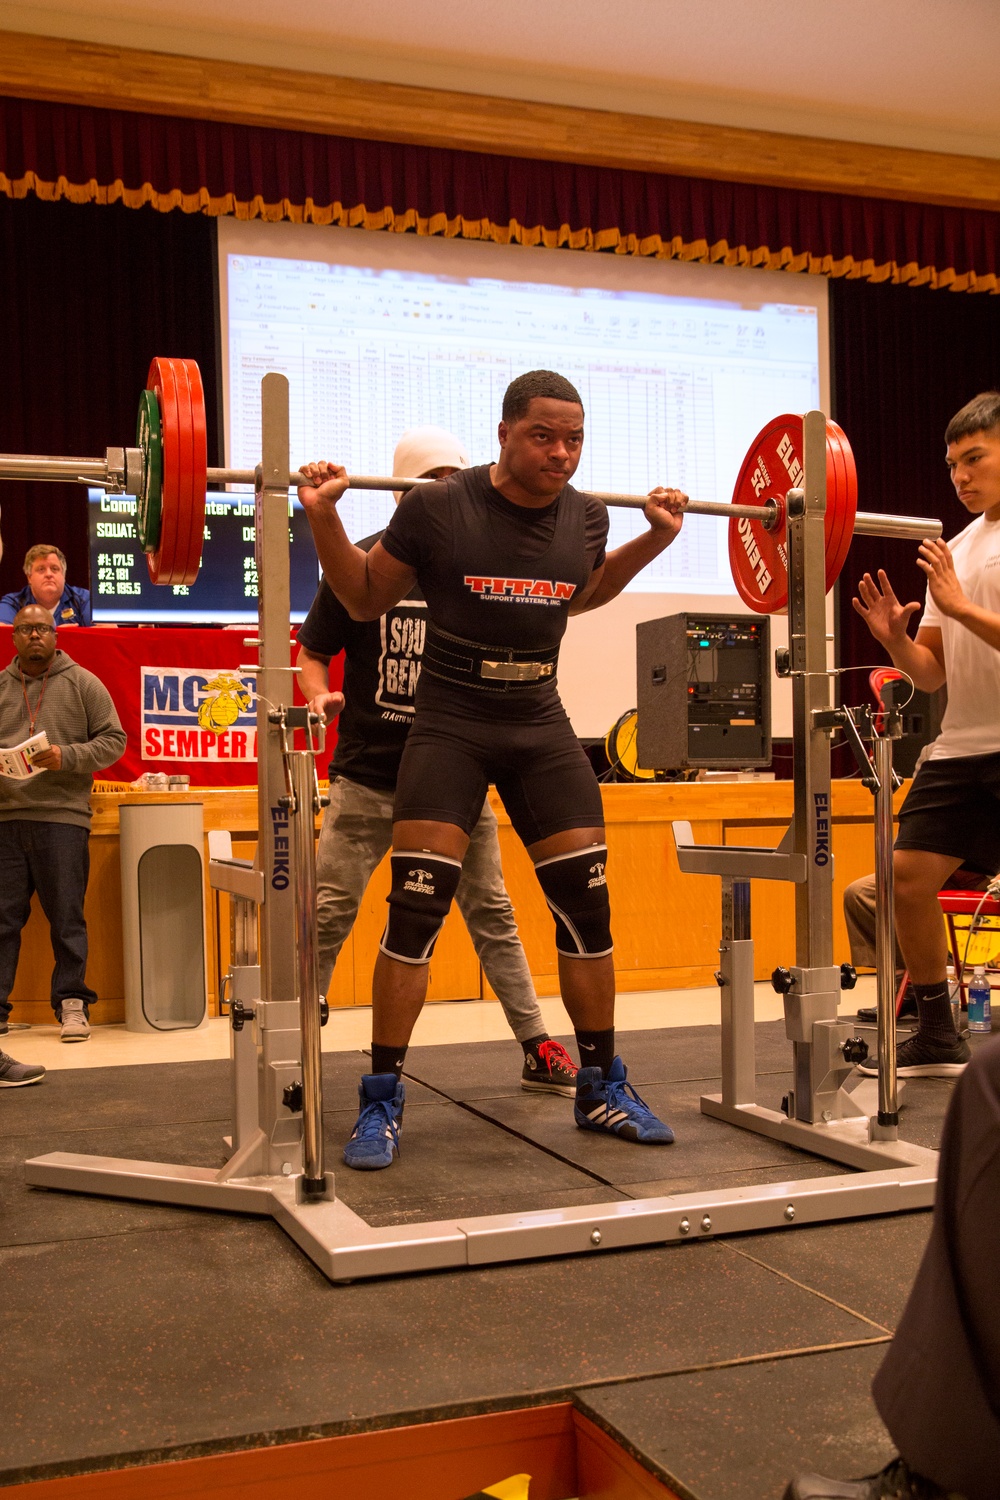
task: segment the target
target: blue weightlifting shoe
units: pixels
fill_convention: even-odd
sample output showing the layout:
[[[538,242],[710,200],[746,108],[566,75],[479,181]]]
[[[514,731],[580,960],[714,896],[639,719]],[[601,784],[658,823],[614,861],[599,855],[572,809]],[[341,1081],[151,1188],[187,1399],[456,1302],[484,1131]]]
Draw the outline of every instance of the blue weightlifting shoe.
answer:
[[[399,1135],[405,1100],[404,1084],[392,1073],[375,1075],[363,1075],[359,1087],[361,1111],[351,1137],[344,1147],[343,1155],[346,1166],[358,1170],[378,1170],[390,1166],[399,1149]]]
[[[674,1142],[674,1134],[668,1125],[656,1117],[628,1082],[626,1069],[620,1057],[615,1057],[607,1077],[602,1076],[600,1068],[581,1068],[578,1074],[574,1116],[577,1125],[583,1129],[612,1134],[631,1142],[645,1144],[668,1144]]]

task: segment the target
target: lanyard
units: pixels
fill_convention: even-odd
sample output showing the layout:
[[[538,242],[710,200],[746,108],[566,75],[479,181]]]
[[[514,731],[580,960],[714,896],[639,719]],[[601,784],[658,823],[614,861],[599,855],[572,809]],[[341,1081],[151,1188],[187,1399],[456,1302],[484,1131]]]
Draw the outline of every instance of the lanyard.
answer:
[[[23,671],[19,664],[19,670],[22,689],[29,726],[29,736],[34,735],[35,725],[41,709],[51,665],[51,661],[48,668],[47,666],[43,679],[41,689],[35,709],[33,714],[28,699]]]

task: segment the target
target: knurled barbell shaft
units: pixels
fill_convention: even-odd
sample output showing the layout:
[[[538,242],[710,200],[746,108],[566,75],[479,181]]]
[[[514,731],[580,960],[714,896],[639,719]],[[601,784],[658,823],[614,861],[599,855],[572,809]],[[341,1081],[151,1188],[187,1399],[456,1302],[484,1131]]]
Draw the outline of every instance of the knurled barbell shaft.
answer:
[[[940,521],[928,518],[895,516],[859,512],[855,519],[854,534],[918,539],[941,536],[943,528]],[[714,516],[724,520],[745,518],[758,521],[777,514],[776,503],[771,499],[759,505],[742,505],[726,502],[689,500],[685,508],[686,513]],[[415,478],[348,475],[348,485],[352,489],[405,491],[432,480]],[[648,496],[614,492],[588,491],[588,494],[610,507],[644,509]],[[209,482],[253,485],[256,479],[253,471],[209,468],[208,475]],[[298,488],[308,478],[300,472],[289,475],[289,488]]]
[[[88,483],[99,486],[108,479],[109,465],[107,458],[73,458],[30,455],[0,455],[0,480],[21,480]],[[929,518],[857,512],[853,534],[918,540],[940,537],[944,528],[939,520]],[[774,501],[759,506],[739,505],[724,502],[689,500],[686,509],[688,513],[712,516],[725,520],[744,518],[759,520],[766,518],[769,509],[775,514]],[[389,476],[351,476],[347,478],[351,489],[380,491],[409,490],[430,480]],[[208,483],[254,485],[254,470],[208,468]],[[609,492],[588,492],[611,508],[643,509],[647,501],[646,496]],[[289,475],[288,488],[296,488],[309,480],[300,471]]]
[[[724,519],[745,517],[760,520],[767,512],[767,506],[735,506],[729,503],[706,501],[689,501],[685,509],[691,513],[717,516]],[[433,481],[428,479],[391,476],[364,476],[348,475],[348,484],[351,489],[405,491]],[[648,497],[644,495],[589,491],[585,492],[610,507],[641,509],[645,507]],[[254,485],[254,471],[209,468],[208,481],[223,484]],[[308,476],[298,472],[289,475],[289,488],[296,488],[312,483]]]

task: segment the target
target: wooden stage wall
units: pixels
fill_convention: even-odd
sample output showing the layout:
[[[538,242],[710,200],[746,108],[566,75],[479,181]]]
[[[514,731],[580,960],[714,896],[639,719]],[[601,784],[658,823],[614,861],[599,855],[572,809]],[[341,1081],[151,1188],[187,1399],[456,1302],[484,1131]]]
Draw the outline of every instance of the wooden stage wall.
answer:
[[[720,933],[720,883],[718,878],[680,874],[668,824],[676,818],[691,821],[697,842],[776,845],[792,815],[792,786],[789,781],[641,786],[616,785],[603,788],[609,847],[608,877],[612,903],[617,979],[621,991],[684,988],[713,984]],[[125,793],[95,793],[87,915],[90,940],[88,979],[102,999],[93,1016],[97,1024],[124,1021],[124,1009],[118,809],[123,801],[173,800]],[[504,870],[539,996],[558,994],[552,922],[524,851],[492,793],[500,820]],[[872,797],[857,781],[834,782],[832,802],[835,869],[835,962],[850,958],[840,899],[846,884],[873,869]],[[334,975],[328,999],[336,1007],[369,1004],[372,966],[385,918],[388,861],[374,875]],[[752,906],[757,978],[766,979],[776,965],[794,963],[793,887],[779,883],[753,882]],[[437,946],[430,975],[430,999],[451,1000],[491,996],[460,915],[453,909]],[[46,923],[35,901],[25,934],[14,992],[15,1019],[43,1023],[52,1019],[47,1000],[52,962]],[[203,801],[205,829],[229,829],[237,857],[252,858],[257,838],[256,795],[252,789],[203,789],[191,795]],[[218,1014],[218,974],[228,966],[228,897],[217,898],[206,888],[210,1013]]]

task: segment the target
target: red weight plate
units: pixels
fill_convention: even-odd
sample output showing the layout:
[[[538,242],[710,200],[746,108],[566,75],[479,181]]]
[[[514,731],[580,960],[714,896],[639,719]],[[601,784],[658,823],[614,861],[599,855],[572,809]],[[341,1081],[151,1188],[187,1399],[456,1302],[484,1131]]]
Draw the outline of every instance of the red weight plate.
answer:
[[[160,544],[157,553],[147,558],[151,578],[158,584],[189,585],[197,581],[204,528],[207,453],[204,399],[200,373],[194,360],[156,359],[151,366],[149,384],[162,397],[163,477]]]
[[[191,554],[193,545],[200,551],[200,539],[197,528],[199,505],[195,491],[196,465],[195,440],[190,380],[185,361],[174,361],[182,420],[183,477],[184,481],[183,510],[183,527],[179,534],[174,583],[187,585],[191,576]]]
[[[745,604],[758,613],[772,613],[784,608],[788,599],[786,526],[783,518],[771,532],[760,522],[745,519],[732,519],[729,525],[729,554],[734,583]],[[802,416],[785,414],[776,418],[757,436],[746,455],[734,488],[733,504],[762,505],[769,499],[780,497],[801,481]]]
[[[177,387],[180,424],[180,507],[178,513],[177,547],[172,579],[173,584],[191,585],[197,580],[200,564],[204,527],[207,452],[204,401],[200,373],[194,360],[171,360]]]
[[[843,557],[843,535],[846,516],[846,468],[839,439],[839,430],[829,420],[826,425],[827,457],[827,512],[825,534],[825,588],[829,592],[839,573]]]
[[[762,613],[776,612],[787,606],[787,541],[784,521],[769,532],[760,521],[730,521],[729,543],[730,561],[737,590],[748,607]],[[733,503],[762,504],[769,498],[776,498],[802,483],[802,416],[785,414],[773,420],[755,439],[740,470],[733,496]],[[827,506],[825,520],[825,587],[828,592],[839,574],[852,536],[856,503],[856,483],[846,439],[835,423],[828,422],[826,452]]]
[[[194,585],[199,575],[204,536],[207,481],[207,422],[203,386],[199,367],[194,360],[184,360],[184,365],[188,376],[191,410],[192,452],[192,516],[185,583]]]
[[[856,468],[851,448],[845,433],[837,424],[831,421],[828,425],[828,443],[833,437],[839,445],[843,468],[843,489],[840,502],[843,520],[839,548],[832,558],[828,553],[827,564],[827,588],[831,588],[843,569],[853,538],[858,496]]]
[[[163,472],[161,496],[161,525],[159,543],[156,551],[146,555],[149,574],[153,583],[164,584],[172,583],[176,552],[179,464],[179,418],[175,375],[170,360],[153,358],[147,378],[147,389],[155,391],[160,407]]]
[[[177,586],[185,581],[189,550],[192,513],[192,487],[193,449],[189,382],[181,360],[170,360],[177,391],[179,430],[178,506],[176,516],[175,549],[174,564],[169,582]]]

